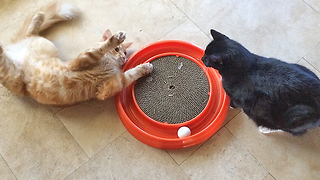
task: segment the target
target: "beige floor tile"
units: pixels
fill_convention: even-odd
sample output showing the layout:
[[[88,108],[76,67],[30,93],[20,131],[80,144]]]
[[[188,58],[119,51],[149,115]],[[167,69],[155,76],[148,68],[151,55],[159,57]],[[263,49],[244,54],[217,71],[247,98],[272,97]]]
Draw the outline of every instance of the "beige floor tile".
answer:
[[[253,156],[271,173],[274,178],[283,180],[302,179],[314,180],[320,178],[320,142],[320,128],[309,131],[306,135],[299,137],[295,137],[290,134],[282,132],[267,134],[260,133],[252,120],[248,119],[248,117],[242,113],[239,113],[232,121],[226,125],[226,128],[243,144],[246,149],[250,151]]]
[[[69,175],[68,179],[237,179],[281,180],[286,179],[316,179],[320,176],[319,129],[312,130],[306,136],[294,138],[289,134],[277,133],[266,135],[260,134],[253,122],[237,109],[229,111],[221,130],[204,143],[185,149],[167,151],[153,148],[138,141],[125,130],[116,112],[112,98],[105,101],[90,101],[67,107],[54,107],[41,105],[27,98],[20,98],[13,95],[0,85],[0,179],[63,179]],[[289,62],[297,62],[311,69],[320,77],[319,49],[320,34],[316,33],[320,28],[320,3],[316,0],[305,0],[245,1],[227,0],[222,2],[205,0],[184,1],[180,0],[157,0],[151,1],[137,0],[133,1],[99,0],[80,1],[74,0],[67,0],[77,6],[82,12],[82,16],[74,21],[61,23],[48,30],[44,35],[55,43],[60,51],[60,57],[65,60],[72,59],[85,50],[94,46],[108,27],[113,32],[122,30],[127,32],[127,41],[135,44],[128,50],[132,52],[152,42],[163,39],[179,39],[193,43],[203,48],[210,42],[209,29],[215,28],[241,43],[254,53],[268,57],[273,56]],[[25,17],[52,0],[28,0],[22,1],[0,0],[0,42],[6,46],[14,30],[20,27]]]
[[[33,0],[26,0],[22,2],[13,0],[2,0],[1,3],[0,9],[1,19],[2,21],[0,25],[0,32],[14,24],[23,19],[27,15],[31,12],[35,10],[35,7],[38,5],[33,4]]]
[[[1,0],[0,12],[0,16],[2,21],[0,25],[0,32],[17,23],[22,20],[26,17],[30,15],[34,12],[39,8],[53,0],[26,0],[22,1],[10,0]]]
[[[148,179],[161,179],[184,180],[189,178],[186,175],[164,150],[153,148],[142,143],[137,140],[127,132],[126,132],[102,150],[85,164],[66,179],[74,179],[78,180],[85,179],[120,179],[118,180],[127,179],[133,180]]]
[[[134,42],[132,46],[129,50],[134,51],[146,45],[159,39],[176,27],[186,21],[187,17],[177,9],[175,5],[168,0],[142,1],[144,0],[134,1],[125,0],[120,3],[114,0],[106,1],[80,1],[70,0],[68,1],[80,9],[82,14],[80,18],[76,19],[71,22],[64,22],[58,24],[46,31],[43,35],[53,42],[58,47],[60,56],[64,60],[69,60],[74,58],[80,53],[89,48],[94,47],[101,38],[105,30],[109,29],[114,32],[122,30],[127,32],[127,38],[126,42]],[[6,37],[0,41],[4,44],[8,43],[14,29],[18,28],[21,26],[23,18],[27,14],[23,14],[15,24],[13,29],[5,29],[8,31],[0,37]],[[38,3],[30,9],[25,10],[25,13],[31,14],[39,7],[45,4],[38,0],[34,0]],[[24,4],[14,3],[11,2],[10,6],[13,10],[23,5]],[[29,5],[33,3],[27,2],[25,3]],[[88,7],[96,7],[94,8],[86,8]],[[107,9],[106,7],[111,7]]]
[[[129,48],[130,51],[134,51],[150,43],[158,40],[173,29],[183,23],[188,18],[183,14],[168,0],[160,0],[148,1],[138,0],[134,1],[126,0],[121,2],[114,0],[109,0],[107,1],[78,1],[73,3],[83,12],[81,18],[70,23],[63,23],[49,30],[45,35],[55,43],[60,50],[60,57],[67,60],[76,57],[81,52],[96,45],[96,43],[101,39],[102,35],[106,29],[110,29],[114,33],[121,30],[127,32],[127,40],[124,42],[133,42],[133,46]],[[76,46],[72,45],[70,47],[70,42],[76,43]],[[93,8],[86,8],[88,7],[95,7]]]
[[[313,8],[318,12],[320,13],[320,2],[316,0],[302,0],[305,2]]]
[[[229,107],[226,117],[222,125],[222,127],[223,127],[235,117],[236,115],[240,113],[241,109],[237,108],[233,108]]]
[[[45,106],[40,105],[31,99],[18,97],[13,95],[4,88],[0,88],[0,111],[1,115],[0,126],[0,152],[18,179],[62,179],[68,175],[85,162],[88,158],[83,151],[57,117]]]
[[[309,63],[311,62],[304,60],[306,59],[301,59],[297,64],[303,65],[304,66],[311,70],[313,72],[319,77],[320,77],[320,73],[314,66]],[[320,70],[320,67],[319,68]]]
[[[209,34],[209,30],[213,28],[222,32],[231,38],[236,40],[242,44],[252,52],[261,55],[269,57],[276,57],[288,62],[296,62],[320,41],[320,34],[314,33],[320,29],[320,15],[301,0],[278,0],[270,2],[268,1],[255,1],[245,0],[240,2],[235,0],[221,1],[197,0],[186,3],[182,0],[177,0],[173,2],[199,27],[205,32]]]
[[[4,47],[9,44],[11,44],[11,38],[14,34],[15,30],[21,27],[21,23],[19,22],[17,23],[16,23],[12,25],[8,28],[7,28],[0,32],[0,42]]]
[[[205,141],[201,143],[191,147],[180,149],[172,149],[166,151],[170,154],[170,155],[176,162],[179,166],[182,163],[188,158],[203,145],[206,141]]]
[[[94,101],[84,102],[77,105],[65,108],[57,113],[57,115],[67,128],[79,144],[84,150],[89,157],[91,157],[94,155],[109,143],[115,139],[125,131],[125,129],[121,121],[118,116],[117,111],[115,107],[113,98],[109,98],[108,100],[104,101]]]
[[[267,176],[262,179],[264,180],[275,180],[275,178],[270,174],[267,175]]]
[[[319,61],[320,57],[320,53],[319,48],[320,48],[320,44],[318,44],[314,49],[307,54],[304,58],[306,60],[311,64],[319,71],[320,71],[320,63]]]
[[[221,179],[225,180],[228,179],[232,180],[239,179],[255,179],[260,180],[264,178],[268,173],[264,168],[242,145],[226,128],[223,128],[211,138],[198,150],[190,157],[182,163],[181,167],[187,174],[191,179]]]
[[[192,43],[198,46],[203,49],[210,43],[211,39],[195,25],[192,21],[188,20],[187,20],[181,24],[181,25],[174,29],[163,37],[162,36],[161,40],[169,40],[173,39],[180,40]]]
[[[0,179],[3,180],[14,180],[16,179],[14,175],[3,158],[0,154]]]
[[[181,164],[183,162],[189,157],[204,144],[203,143],[207,142],[206,141],[197,145],[187,148],[183,149],[171,150],[167,150],[167,151],[170,155],[177,163],[177,164]],[[228,112],[227,113],[226,117],[221,127],[222,128],[226,124],[240,112],[240,109],[235,109],[229,108]]]

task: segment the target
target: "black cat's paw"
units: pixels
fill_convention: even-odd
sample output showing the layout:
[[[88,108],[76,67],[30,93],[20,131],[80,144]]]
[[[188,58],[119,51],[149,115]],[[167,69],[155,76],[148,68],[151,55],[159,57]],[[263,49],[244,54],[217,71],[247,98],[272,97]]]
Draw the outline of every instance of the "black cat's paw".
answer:
[[[278,129],[271,129],[266,127],[260,126],[258,128],[261,133],[266,134],[276,132],[282,132],[282,130]]]

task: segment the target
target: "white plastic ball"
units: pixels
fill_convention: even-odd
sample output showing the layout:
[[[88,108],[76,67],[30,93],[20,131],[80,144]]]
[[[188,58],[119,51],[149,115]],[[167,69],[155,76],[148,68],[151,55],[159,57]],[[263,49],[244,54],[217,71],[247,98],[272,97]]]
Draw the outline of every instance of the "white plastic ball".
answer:
[[[184,126],[180,128],[179,127],[178,134],[179,139],[180,138],[187,137],[191,135],[191,132],[189,128],[185,126]]]

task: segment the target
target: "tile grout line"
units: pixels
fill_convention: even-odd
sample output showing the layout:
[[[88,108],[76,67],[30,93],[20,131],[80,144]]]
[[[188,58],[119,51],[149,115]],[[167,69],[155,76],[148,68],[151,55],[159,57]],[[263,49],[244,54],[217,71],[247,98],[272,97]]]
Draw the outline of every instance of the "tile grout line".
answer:
[[[162,39],[164,37],[168,34],[176,29],[181,25],[187,21],[188,20],[190,19],[187,17],[186,20],[185,20],[180,24],[175,27],[163,35],[162,37],[158,38],[158,40]]]
[[[263,180],[269,175],[275,180],[277,179],[275,178],[274,177],[269,171],[268,174],[264,177],[263,178],[262,180]]]
[[[174,159],[166,149],[166,151],[169,155],[176,163],[179,167],[190,157],[196,152],[205,144],[206,144],[209,139],[210,139],[224,127],[231,121],[232,121],[233,118],[238,115],[241,111],[240,111],[233,116],[232,117],[229,121],[229,122],[225,124],[226,125],[220,127],[217,132],[216,132],[210,137],[204,141],[202,143],[197,149],[186,158],[179,164]]]
[[[320,74],[320,70],[318,70],[318,67],[317,69],[313,64],[312,66],[312,62],[311,64],[307,59],[303,57],[301,60],[305,60],[308,64],[314,68],[315,68],[315,70],[319,72]],[[298,63],[300,61],[299,59]]]
[[[90,157],[89,156],[82,147],[76,139],[71,133],[69,130],[61,120],[56,114],[57,113],[53,113],[56,118],[59,119],[59,120],[63,125],[67,131],[77,144],[81,149],[88,159],[89,161],[90,159]]]
[[[250,150],[246,148],[246,147],[241,141],[241,140],[236,137],[226,126],[228,124],[232,121],[230,120],[225,126],[226,130],[238,141],[239,141],[239,142],[243,147],[245,151],[246,151],[259,163],[268,173],[266,176],[269,174],[271,175],[271,174],[267,168],[254,156]],[[238,112],[237,116],[239,114]],[[242,112],[244,111],[239,111]],[[246,119],[249,120],[251,119]]]
[[[301,0],[312,9],[317,13],[320,15],[320,12],[318,11],[314,8],[308,3],[304,0]]]
[[[318,43],[313,47],[310,49],[312,50],[310,50],[305,54],[301,57],[304,58],[310,53],[315,50],[316,50],[316,47],[320,45],[320,42]],[[301,60],[300,58],[297,62]]]
[[[95,153],[91,158],[84,152],[87,156],[88,158],[89,159],[73,171],[67,176],[63,179],[65,180],[66,179],[74,173],[80,168],[87,163],[98,154],[105,148],[110,145],[110,144],[116,140],[125,133],[128,131],[125,131],[116,138],[110,142],[105,146]],[[81,149],[83,148],[79,145],[81,148]]]
[[[12,27],[17,24],[20,23],[22,24],[21,25],[21,27],[23,23],[21,23],[21,22],[27,19],[28,19],[28,17],[33,15],[34,14],[40,9],[44,7],[46,5],[41,5],[43,6],[39,6],[37,10],[36,8],[33,12],[32,10],[29,14],[27,14],[16,22],[1,30],[0,33],[4,32],[6,30],[11,27]],[[12,37],[8,38],[11,39],[11,38]],[[36,3],[35,6],[37,5]],[[13,36],[12,34],[11,36]]]
[[[320,42],[317,44],[309,51],[304,55],[300,58],[302,59],[300,59],[295,63],[301,62],[299,61],[304,60],[310,65],[314,68],[320,73],[320,69],[319,69],[316,67],[311,63],[307,60],[306,56],[313,51],[317,50],[316,49],[316,46],[317,48],[320,44]]]
[[[231,118],[228,123],[227,123],[223,126],[220,127],[217,132],[216,132],[210,137],[203,142],[202,143],[198,148],[185,159],[179,164],[177,163],[167,150],[166,151],[169,155],[176,163],[176,164],[180,166],[190,157],[197,151],[205,144],[206,144],[209,139],[210,139],[224,127],[231,121],[232,121],[233,118],[238,115],[241,111],[240,111],[233,116]]]
[[[182,24],[186,22],[187,20],[191,20],[183,11],[182,12],[180,8],[178,8],[178,7],[174,2],[173,4],[172,0],[169,1],[186,17],[186,20],[182,21],[182,23],[178,25],[163,35],[163,36],[157,39],[160,40],[161,39],[171,32],[176,29]]]
[[[270,177],[271,175],[273,179],[276,180],[276,179],[269,171]]]
[[[0,155],[9,169],[10,169],[11,174],[12,173],[15,178],[15,179],[19,180],[18,179],[12,169],[9,165],[5,159],[2,155],[1,153]]]
[[[189,180],[191,180],[191,177],[180,167],[182,166],[179,166],[180,170],[187,176]]]
[[[186,16],[188,20],[189,20],[203,33],[208,37],[211,39],[213,39],[211,37],[207,35],[208,34],[204,32],[191,18],[183,11],[171,0],[169,1],[175,6],[176,6],[177,9]]]
[[[206,140],[203,142],[202,143],[199,147],[195,149],[193,153],[192,153],[179,164],[177,164],[179,163],[175,161],[175,160],[170,154],[166,149],[166,151],[169,155],[179,167],[190,157],[204,145],[213,135],[214,136],[213,134],[212,136]]]
[[[85,161],[79,166],[64,178],[62,179],[66,179],[81,167],[89,161],[90,161],[91,158],[89,156],[82,147],[79,143],[71,133],[60,118],[56,115],[57,113],[63,109],[65,108],[63,108],[58,111],[58,112],[54,113],[53,113],[56,118],[59,119],[59,120],[63,125],[67,131],[74,140],[78,146],[79,146],[82,151],[86,156],[89,159]]]

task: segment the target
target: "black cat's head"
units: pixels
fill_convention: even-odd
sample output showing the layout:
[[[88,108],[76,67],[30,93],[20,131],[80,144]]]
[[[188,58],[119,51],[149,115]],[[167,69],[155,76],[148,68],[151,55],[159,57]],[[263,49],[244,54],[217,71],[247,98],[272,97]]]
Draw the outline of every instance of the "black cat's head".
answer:
[[[202,58],[203,63],[208,67],[212,67],[220,71],[234,70],[244,68],[246,69],[246,66],[248,66],[248,59],[251,55],[250,56],[251,53],[238,43],[236,41],[232,40],[223,34],[211,29],[211,34],[213,38],[213,41],[208,44],[205,50],[205,54]]]

